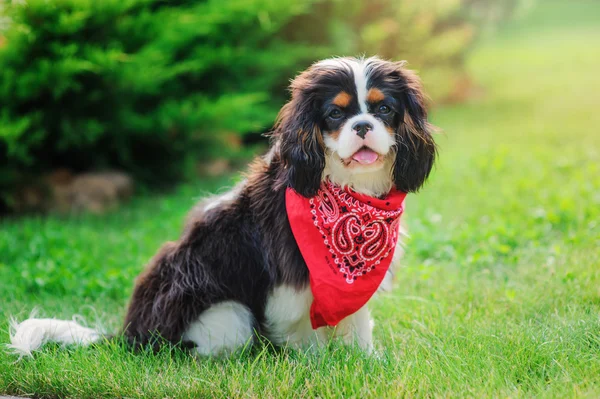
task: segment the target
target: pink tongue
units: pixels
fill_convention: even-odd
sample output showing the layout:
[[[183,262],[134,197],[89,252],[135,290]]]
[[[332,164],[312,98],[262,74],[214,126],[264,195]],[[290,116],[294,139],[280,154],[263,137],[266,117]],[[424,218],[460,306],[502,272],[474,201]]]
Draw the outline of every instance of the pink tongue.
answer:
[[[377,161],[379,155],[375,152],[371,150],[367,149],[362,149],[353,154],[352,159],[356,161],[361,164],[365,164],[366,165],[371,164]]]

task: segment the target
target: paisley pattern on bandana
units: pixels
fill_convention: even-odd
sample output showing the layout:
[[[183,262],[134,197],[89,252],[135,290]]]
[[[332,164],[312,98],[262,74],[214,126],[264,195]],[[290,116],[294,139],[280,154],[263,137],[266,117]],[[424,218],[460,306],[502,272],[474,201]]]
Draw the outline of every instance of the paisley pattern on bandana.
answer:
[[[361,202],[339,187],[331,184],[323,185],[317,195],[309,200],[313,222],[321,235],[324,243],[339,271],[340,276],[344,278],[347,284],[352,284],[356,280],[375,269],[393,250],[398,239],[399,217],[403,211],[402,207],[389,211],[376,208],[367,203]]]
[[[393,190],[383,199],[365,196],[350,189],[337,186],[329,182],[324,182],[314,197],[308,198],[302,196],[289,187],[286,191],[286,210],[291,229],[299,249],[309,271],[310,286],[313,297],[313,302],[310,309],[311,324],[314,329],[327,325],[333,326],[365,305],[377,290],[384,278],[390,265],[398,239],[400,218],[403,212],[406,193]]]

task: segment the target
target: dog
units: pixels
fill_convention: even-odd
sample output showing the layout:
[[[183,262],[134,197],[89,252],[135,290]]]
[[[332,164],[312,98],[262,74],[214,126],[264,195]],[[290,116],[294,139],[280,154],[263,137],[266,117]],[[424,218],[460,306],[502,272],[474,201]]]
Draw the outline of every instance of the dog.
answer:
[[[127,312],[122,333],[134,343],[149,344],[158,336],[168,341],[190,343],[200,355],[230,353],[262,336],[274,344],[297,347],[318,346],[334,338],[369,351],[373,350],[372,321],[366,304],[333,325],[317,326],[311,321],[312,275],[304,258],[309,255],[301,251],[290,224],[286,203],[287,193],[312,201],[325,183],[374,199],[385,198],[392,191],[411,193],[418,191],[429,176],[437,153],[432,126],[428,123],[426,103],[421,83],[415,73],[405,68],[405,62],[394,62],[373,58],[332,58],[315,63],[293,80],[290,87],[291,99],[281,109],[272,131],[269,151],[251,163],[244,179],[227,193],[205,200],[192,210],[179,240],[165,243],[137,279]],[[102,333],[70,321],[32,318],[12,326],[10,347],[20,355],[30,354],[46,342],[86,345],[103,339]],[[390,266],[379,285],[379,290],[388,289],[401,253],[402,239],[398,237]],[[395,224],[393,234],[402,235]]]

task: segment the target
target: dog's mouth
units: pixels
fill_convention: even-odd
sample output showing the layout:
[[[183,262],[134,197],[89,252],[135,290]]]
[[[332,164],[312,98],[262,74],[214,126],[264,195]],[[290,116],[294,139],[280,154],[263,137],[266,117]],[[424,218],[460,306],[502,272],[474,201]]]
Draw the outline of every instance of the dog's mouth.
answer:
[[[367,146],[363,146],[351,156],[342,160],[345,166],[349,166],[353,164],[363,165],[365,166],[374,164],[381,159],[381,155]]]

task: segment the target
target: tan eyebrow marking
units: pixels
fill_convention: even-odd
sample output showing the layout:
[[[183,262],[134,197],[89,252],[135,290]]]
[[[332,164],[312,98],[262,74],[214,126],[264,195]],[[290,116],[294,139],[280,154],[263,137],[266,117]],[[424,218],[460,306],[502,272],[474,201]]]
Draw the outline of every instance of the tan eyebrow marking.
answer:
[[[383,92],[380,90],[376,88],[372,88],[368,91],[367,96],[367,101],[370,103],[377,103],[384,100],[385,96]]]
[[[332,103],[337,106],[343,108],[347,107],[350,103],[352,99],[352,96],[346,92],[345,91],[341,91],[341,92],[337,94],[335,98],[333,99]]]

